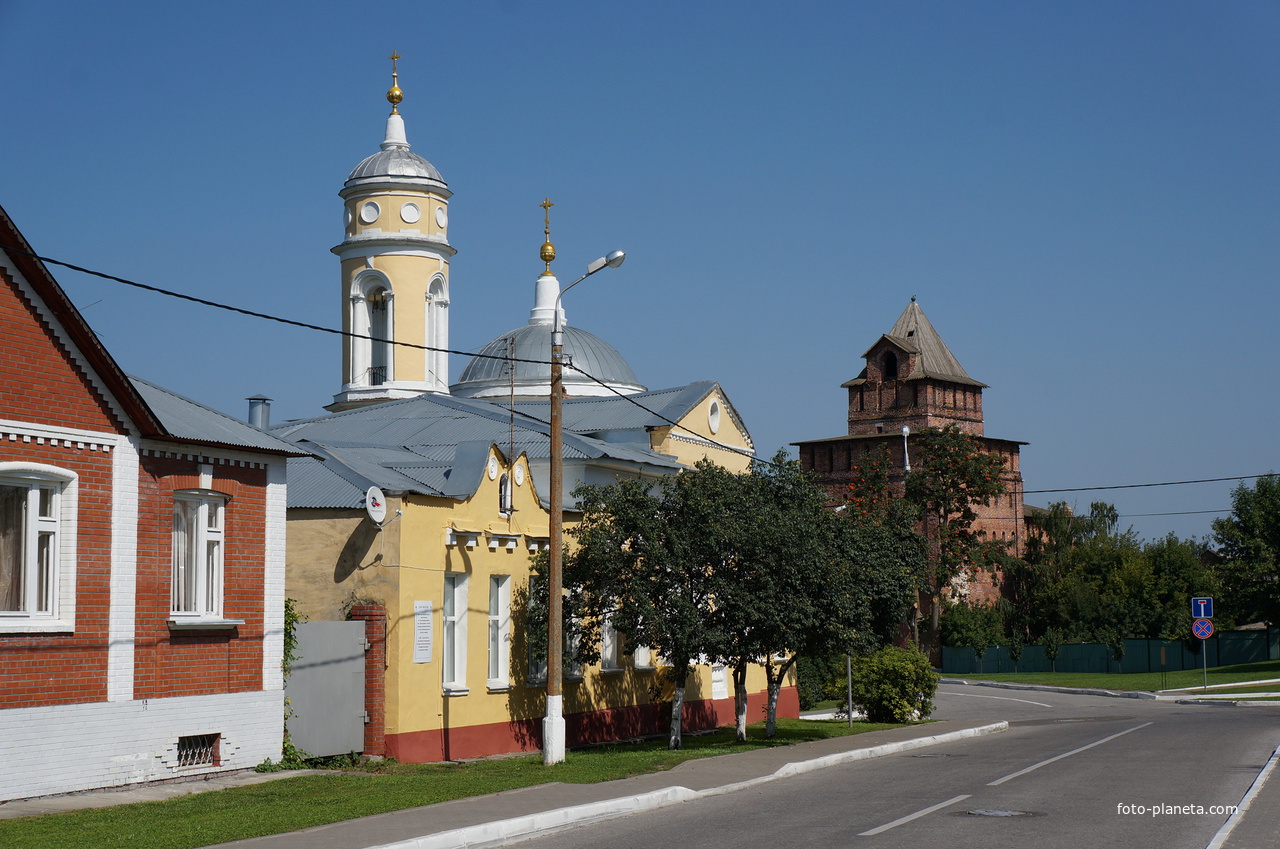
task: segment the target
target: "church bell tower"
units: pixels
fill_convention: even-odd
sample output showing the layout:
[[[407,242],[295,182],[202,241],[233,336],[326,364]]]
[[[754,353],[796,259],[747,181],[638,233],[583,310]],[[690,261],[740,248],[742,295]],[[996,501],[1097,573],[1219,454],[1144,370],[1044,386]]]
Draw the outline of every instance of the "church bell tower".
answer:
[[[326,409],[336,412],[383,401],[406,398],[427,392],[448,393],[448,336],[449,264],[455,252],[447,239],[449,189],[435,166],[411,150],[398,107],[405,97],[398,84],[397,54],[393,52],[392,86],[386,95],[391,107],[380,151],[362,160],[350,174],[339,194],[344,202],[345,237],[333,250],[341,262],[341,298],[344,336],[342,389]]]

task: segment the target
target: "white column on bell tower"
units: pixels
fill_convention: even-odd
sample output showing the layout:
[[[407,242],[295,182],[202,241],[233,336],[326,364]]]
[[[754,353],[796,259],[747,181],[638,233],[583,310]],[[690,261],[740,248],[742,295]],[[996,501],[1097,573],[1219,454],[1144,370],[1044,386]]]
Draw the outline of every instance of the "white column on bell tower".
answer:
[[[397,54],[393,52],[393,84],[386,96],[392,107],[379,151],[363,160],[349,175],[340,193],[345,207],[345,238],[333,251],[341,260],[341,299],[344,331],[354,335],[345,337],[341,390],[326,409],[335,411],[432,392],[448,392],[448,339],[449,263],[456,252],[448,242],[448,204],[451,193],[439,172],[429,161],[410,151],[403,118],[397,109],[404,96],[398,84]]]

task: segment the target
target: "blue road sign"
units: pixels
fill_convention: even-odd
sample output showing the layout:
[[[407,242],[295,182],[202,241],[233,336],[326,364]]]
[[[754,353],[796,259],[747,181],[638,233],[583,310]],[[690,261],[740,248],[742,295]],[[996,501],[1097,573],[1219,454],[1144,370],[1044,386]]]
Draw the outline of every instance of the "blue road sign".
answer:
[[[1213,635],[1214,631],[1213,623],[1209,619],[1199,618],[1193,624],[1193,634],[1200,639],[1206,639]]]
[[[1191,612],[1194,618],[1210,619],[1213,618],[1213,599],[1210,597],[1193,597],[1191,600]]]

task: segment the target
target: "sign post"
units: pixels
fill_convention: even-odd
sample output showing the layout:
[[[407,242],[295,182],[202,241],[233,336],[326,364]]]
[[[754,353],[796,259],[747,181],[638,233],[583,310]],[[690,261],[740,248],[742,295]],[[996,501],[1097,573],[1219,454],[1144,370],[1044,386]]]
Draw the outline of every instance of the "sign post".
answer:
[[[1207,691],[1207,639],[1214,634],[1214,627],[1211,620],[1213,616],[1213,599],[1209,597],[1193,597],[1190,601],[1192,615],[1195,619],[1192,630],[1194,635],[1202,640],[1203,680],[1203,689]]]

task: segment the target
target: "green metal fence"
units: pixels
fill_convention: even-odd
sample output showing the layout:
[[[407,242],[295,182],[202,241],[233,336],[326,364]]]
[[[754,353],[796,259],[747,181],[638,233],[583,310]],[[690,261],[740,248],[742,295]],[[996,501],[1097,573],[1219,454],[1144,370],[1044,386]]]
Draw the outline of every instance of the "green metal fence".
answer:
[[[1098,643],[1062,645],[1055,662],[1046,657],[1043,646],[1026,646],[1016,664],[1010,657],[1007,646],[988,648],[980,660],[972,649],[963,647],[944,647],[942,653],[942,673],[947,674],[974,674],[1015,672],[1047,672],[1126,673],[1171,671],[1201,668],[1205,663],[1200,650],[1207,651],[1207,666],[1212,667],[1280,659],[1280,630],[1268,629],[1264,631],[1222,631],[1204,641],[1194,638],[1178,641],[1166,641],[1150,639],[1127,639],[1123,658],[1117,661],[1110,646]]]

